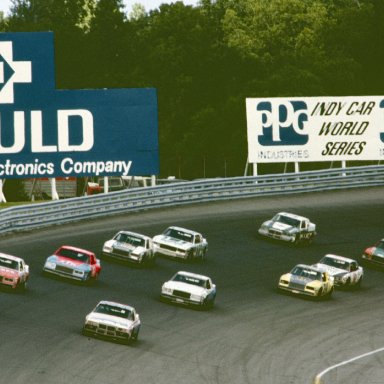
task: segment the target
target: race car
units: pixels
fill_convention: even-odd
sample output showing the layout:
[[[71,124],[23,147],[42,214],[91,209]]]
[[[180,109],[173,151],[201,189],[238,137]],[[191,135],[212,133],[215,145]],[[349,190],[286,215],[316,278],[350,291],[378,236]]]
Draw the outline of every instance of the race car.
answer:
[[[93,310],[86,316],[84,325],[82,329],[82,334],[89,336],[97,336],[124,342],[127,343],[133,340],[137,340],[140,331],[141,323],[139,315],[132,306],[111,301],[106,301],[104,300],[99,302]]]
[[[332,295],[334,288],[334,281],[333,277],[329,275],[329,273],[313,266],[302,264],[297,264],[290,272],[283,275],[279,278],[278,288],[281,290],[288,291],[297,294],[320,298],[321,297],[329,297]]]
[[[153,239],[155,249],[155,253],[166,256],[184,260],[201,259],[205,257],[208,247],[208,242],[200,233],[187,229],[175,226],[171,226],[165,230],[162,234],[156,235]]]
[[[384,266],[384,238],[383,238],[374,245],[367,248],[365,250],[362,255],[362,260],[368,264],[370,264],[378,266]]]
[[[285,212],[278,212],[273,218],[262,223],[258,231],[260,235],[267,237],[297,244],[304,242],[311,243],[316,235],[316,225],[309,220],[308,218],[294,214]]]
[[[129,231],[119,231],[112,239],[105,242],[102,249],[102,256],[104,256],[140,264],[148,264],[154,262],[155,258],[155,253],[152,238],[144,235]]]
[[[17,289],[22,291],[25,290],[29,276],[29,267],[22,258],[3,253],[0,253],[0,285],[5,287],[9,287],[16,290]]]
[[[55,251],[53,255],[49,256],[46,260],[43,269],[43,274],[50,274],[59,276],[86,283],[96,281],[101,271],[101,267],[100,260],[98,260],[93,252],[72,246],[64,245]]]
[[[318,263],[314,264],[314,267],[327,272],[334,278],[334,285],[340,287],[357,286],[361,284],[363,277],[364,272],[362,267],[358,265],[357,261],[352,259],[341,256],[330,254],[326,254]]]
[[[162,301],[166,301],[184,305],[189,305],[204,308],[212,308],[216,297],[216,286],[209,277],[202,275],[184,271],[179,271],[168,281],[162,285],[160,298]]]

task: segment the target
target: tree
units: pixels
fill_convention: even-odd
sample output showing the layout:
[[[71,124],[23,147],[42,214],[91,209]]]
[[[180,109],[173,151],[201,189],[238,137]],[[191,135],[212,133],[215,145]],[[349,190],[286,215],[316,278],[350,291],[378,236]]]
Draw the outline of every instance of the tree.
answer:
[[[138,3],[134,3],[132,6],[132,9],[129,15],[129,19],[132,20],[138,20],[144,17],[145,17],[146,13],[145,8],[142,4]]]

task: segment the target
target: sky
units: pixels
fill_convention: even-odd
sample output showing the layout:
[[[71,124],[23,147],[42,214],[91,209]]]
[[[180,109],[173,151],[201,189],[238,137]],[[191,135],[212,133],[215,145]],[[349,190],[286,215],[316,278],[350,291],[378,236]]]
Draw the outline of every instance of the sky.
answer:
[[[132,4],[137,3],[143,4],[146,10],[147,11],[158,8],[162,3],[168,3],[168,4],[176,2],[178,0],[124,0],[125,8],[125,9],[128,14],[131,10]],[[8,13],[11,3],[11,0],[0,0],[0,11],[4,11],[5,15]],[[185,5],[190,5],[194,6],[198,4],[198,0],[182,0]]]

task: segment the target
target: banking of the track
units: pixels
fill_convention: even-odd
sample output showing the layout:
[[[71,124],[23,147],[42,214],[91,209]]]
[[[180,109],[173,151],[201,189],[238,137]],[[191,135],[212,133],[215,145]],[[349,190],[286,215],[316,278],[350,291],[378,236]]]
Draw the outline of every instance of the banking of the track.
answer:
[[[30,284],[25,295],[0,291],[0,348],[1,364],[0,383],[25,384],[85,384],[165,383],[170,384],[211,383],[310,384],[316,374],[339,363],[384,347],[383,316],[384,272],[366,268],[362,289],[335,292],[332,299],[320,302],[277,293],[276,287],[279,276],[298,263],[314,263],[326,253],[334,253],[359,259],[363,249],[383,236],[384,188],[367,189],[240,200],[146,211],[30,232],[0,237],[0,251],[21,256],[29,263],[31,270]],[[65,281],[45,277],[40,274],[44,259],[62,244],[74,245],[100,253],[102,244],[121,228],[154,236],[169,225],[179,225],[202,232],[209,242],[208,259],[202,263],[187,264],[159,258],[155,267],[142,269],[102,260],[102,273],[96,286],[85,287]],[[139,340],[129,346],[82,336],[80,331],[86,315],[100,299],[115,300],[135,306],[141,317],[142,327]],[[179,269],[210,275],[217,285],[218,294],[215,307],[209,311],[200,311],[161,303],[159,297],[161,284]],[[307,216],[317,224],[318,236],[311,246],[298,248],[261,239],[256,234],[261,222],[281,209]],[[326,384],[378,383],[382,381],[384,353],[376,353],[331,371],[323,378]]]

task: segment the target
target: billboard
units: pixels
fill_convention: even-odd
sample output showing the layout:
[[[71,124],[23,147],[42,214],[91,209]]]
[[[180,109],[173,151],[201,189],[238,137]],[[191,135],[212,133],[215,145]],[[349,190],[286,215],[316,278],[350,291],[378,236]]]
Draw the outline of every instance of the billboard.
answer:
[[[154,88],[82,90],[56,90],[55,85],[54,54],[54,33],[0,33],[0,178],[61,177],[128,175],[147,175],[159,173],[157,95]]]
[[[253,163],[307,162],[362,160],[384,160],[384,96],[349,96],[347,97],[317,97],[285,98],[246,98],[248,150],[248,162]]]

